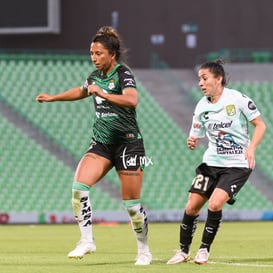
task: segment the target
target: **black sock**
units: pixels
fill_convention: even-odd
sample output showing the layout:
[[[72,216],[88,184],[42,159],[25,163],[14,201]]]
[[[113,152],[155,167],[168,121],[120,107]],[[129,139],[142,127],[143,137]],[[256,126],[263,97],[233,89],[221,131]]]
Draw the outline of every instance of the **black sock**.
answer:
[[[184,212],[184,214],[181,225],[180,226],[180,247],[183,252],[188,253],[189,253],[189,249],[192,242],[193,235],[196,229],[197,221],[197,217],[199,216],[191,216],[186,214],[186,212]]]
[[[200,246],[200,248],[207,248],[208,252],[210,249],[210,247],[215,237],[220,225],[222,217],[222,210],[220,211],[213,212],[209,210],[208,209],[208,214],[204,229],[202,238],[202,242]]]

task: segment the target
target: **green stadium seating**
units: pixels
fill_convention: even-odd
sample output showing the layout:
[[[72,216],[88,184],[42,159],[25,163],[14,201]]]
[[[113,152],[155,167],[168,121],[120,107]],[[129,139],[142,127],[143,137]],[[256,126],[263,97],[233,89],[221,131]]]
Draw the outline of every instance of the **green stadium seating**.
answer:
[[[253,62],[258,63],[269,63],[271,60],[272,56],[271,52],[265,51],[256,51],[252,52],[252,54]]]
[[[0,211],[28,212],[33,211],[38,211],[42,212],[49,211],[71,211],[71,186],[73,179],[73,170],[66,166],[60,161],[46,150],[30,139],[0,115],[1,139],[1,143],[0,186],[1,190],[0,195]],[[91,195],[96,207],[101,210],[121,207],[120,202],[112,198],[107,194],[103,192],[98,188],[93,188]],[[100,200],[107,200],[107,203]]]
[[[0,71],[2,78],[0,85],[0,99],[40,130],[54,142],[60,145],[78,160],[88,147],[91,135],[92,121],[94,110],[91,98],[75,102],[37,103],[34,98],[41,92],[57,93],[74,86],[81,85],[92,69],[91,62],[85,58],[69,57],[50,55],[41,58],[30,56],[0,58]],[[201,162],[203,153],[205,148],[200,147],[195,151],[191,151],[186,148],[186,135],[162,109],[138,80],[139,95],[139,105],[137,111],[139,124],[144,137],[147,157],[151,159],[153,164],[147,167],[145,171],[142,194],[144,205],[151,209],[157,210],[168,209],[183,209],[187,200],[188,190],[194,176],[194,168]],[[20,131],[0,116],[5,128],[5,138],[3,142],[13,142],[8,146],[17,148],[7,150],[1,155],[5,160],[0,169],[2,196],[10,195],[11,199],[0,198],[0,210],[31,211],[70,211],[70,186],[72,182],[74,169],[72,170],[35,142],[29,139]],[[265,208],[272,209],[272,204],[249,183],[238,199],[236,209],[259,208]],[[91,193],[94,208],[100,210],[110,209],[114,210],[121,209],[121,203],[96,187],[94,187]],[[114,169],[107,174],[106,178],[119,192],[119,181]],[[257,154],[258,163],[266,171],[266,165],[261,162],[265,155]],[[200,96],[201,92],[194,89],[191,93],[196,101]],[[266,90],[273,87],[269,84],[262,87]],[[60,194],[65,197],[56,203]],[[37,197],[37,192],[43,192],[42,197]],[[260,99],[266,102],[265,98],[261,95]],[[233,206],[228,206],[227,209],[233,210]],[[254,196],[252,201],[248,196]],[[265,91],[264,96],[269,96]]]
[[[271,136],[273,132],[272,126],[270,126],[272,118],[271,117],[271,103],[273,100],[273,82],[267,82],[241,83],[235,82],[230,84],[232,88],[240,90],[254,100],[258,108],[261,112],[264,120],[267,125],[267,131],[263,140],[256,152],[256,156],[257,166],[259,166],[269,178],[273,180],[273,176],[271,164],[268,163],[273,161],[273,154],[269,152],[268,144],[271,143]]]

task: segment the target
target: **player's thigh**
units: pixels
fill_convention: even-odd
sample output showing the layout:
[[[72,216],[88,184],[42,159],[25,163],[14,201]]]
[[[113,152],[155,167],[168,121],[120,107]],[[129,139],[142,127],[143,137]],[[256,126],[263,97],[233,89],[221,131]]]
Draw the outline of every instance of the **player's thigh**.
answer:
[[[135,170],[119,170],[118,173],[121,185],[121,191],[122,199],[124,200],[139,199],[141,195],[142,182],[143,178],[143,170],[139,169]]]
[[[112,167],[112,164],[110,160],[94,153],[86,153],[82,158],[80,161],[76,170],[75,177],[74,176],[75,181],[83,183],[91,187],[93,185],[99,181]]]
[[[123,200],[138,199],[140,198],[141,192],[144,165],[143,164],[145,157],[145,151],[144,147],[143,140],[140,139],[132,143],[127,143],[119,145],[115,152],[115,159],[114,163],[116,170],[117,170],[121,185],[121,194]]]
[[[208,209],[212,211],[217,211],[222,210],[222,209],[225,204],[230,198],[229,194],[224,190],[220,188],[215,188],[210,198],[208,205]]]
[[[194,192],[190,192],[189,195],[188,200],[186,206],[186,212],[188,215],[195,216],[199,215],[199,213],[201,209],[207,201],[209,199],[203,194],[202,194]]]

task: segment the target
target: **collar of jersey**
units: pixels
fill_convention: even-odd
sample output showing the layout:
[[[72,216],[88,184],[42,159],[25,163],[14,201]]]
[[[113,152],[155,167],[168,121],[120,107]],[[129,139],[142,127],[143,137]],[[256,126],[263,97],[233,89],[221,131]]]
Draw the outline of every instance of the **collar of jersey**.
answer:
[[[112,70],[106,75],[107,76],[103,78],[107,78],[111,76],[115,73],[117,69],[120,65],[121,64],[116,64]],[[101,76],[104,76],[102,74],[102,70],[101,72]]]

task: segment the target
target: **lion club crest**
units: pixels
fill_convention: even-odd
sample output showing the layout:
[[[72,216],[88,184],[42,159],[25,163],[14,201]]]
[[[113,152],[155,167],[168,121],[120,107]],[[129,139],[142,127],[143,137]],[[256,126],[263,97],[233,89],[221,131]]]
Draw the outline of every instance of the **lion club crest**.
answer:
[[[226,112],[228,116],[234,116],[236,114],[236,110],[235,105],[227,105],[226,108]]]

